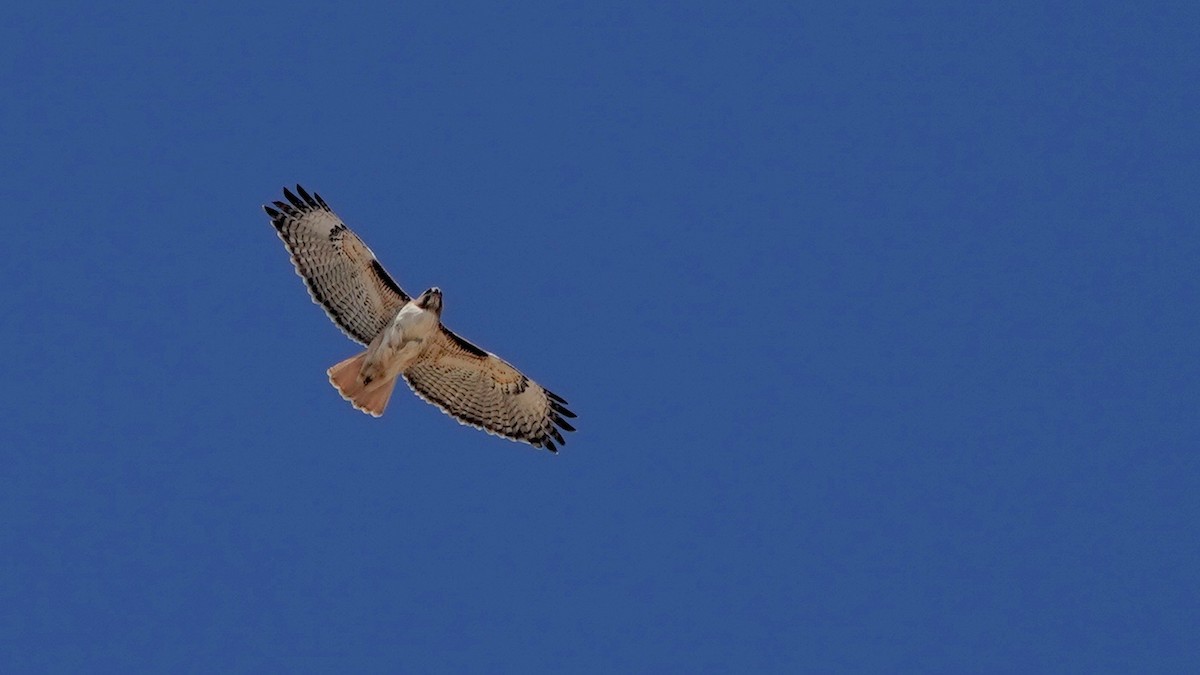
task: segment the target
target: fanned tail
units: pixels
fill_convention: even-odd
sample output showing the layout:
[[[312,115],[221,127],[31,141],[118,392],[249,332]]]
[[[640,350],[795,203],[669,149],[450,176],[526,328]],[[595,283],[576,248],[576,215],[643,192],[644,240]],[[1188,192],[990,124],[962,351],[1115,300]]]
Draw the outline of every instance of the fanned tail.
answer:
[[[331,383],[339,393],[357,409],[373,416],[378,417],[382,415],[394,390],[397,378],[393,378],[383,382],[373,382],[366,386],[359,377],[367,352],[365,351],[332,366],[327,372]]]

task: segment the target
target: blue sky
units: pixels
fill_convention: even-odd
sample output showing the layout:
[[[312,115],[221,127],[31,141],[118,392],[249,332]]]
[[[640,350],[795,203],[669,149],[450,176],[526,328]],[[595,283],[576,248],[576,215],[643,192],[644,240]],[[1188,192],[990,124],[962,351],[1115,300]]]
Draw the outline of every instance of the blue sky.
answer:
[[[1197,358],[1200,11],[1194,3],[931,3],[803,5],[762,3],[337,6],[300,3],[173,8],[154,3],[6,7],[0,26],[0,159],[9,252],[0,273],[7,386],[0,389],[0,667],[15,670],[809,672],[1196,671],[1198,617]],[[326,383],[325,369],[356,350],[309,300],[260,207],[297,182],[321,193],[409,292],[441,286],[447,325],[571,400],[580,428],[557,457],[468,429],[403,391],[379,421],[354,412]]]

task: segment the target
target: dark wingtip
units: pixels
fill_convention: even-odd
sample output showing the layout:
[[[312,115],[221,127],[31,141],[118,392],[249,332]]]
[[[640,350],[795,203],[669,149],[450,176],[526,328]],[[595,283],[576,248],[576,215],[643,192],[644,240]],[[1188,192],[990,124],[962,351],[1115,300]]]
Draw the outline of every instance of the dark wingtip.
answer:
[[[548,390],[544,390],[547,396],[553,400],[565,405],[565,404],[569,403],[567,401],[553,392]]]
[[[284,190],[284,195],[291,204],[296,208],[303,211],[306,207],[306,203],[289,189],[285,187]]]
[[[296,187],[298,193],[307,205],[312,208],[318,208],[318,205],[315,199],[298,183]]]
[[[278,219],[281,215],[278,210],[266,205],[261,206],[266,213],[266,214],[273,219]]]
[[[572,432],[576,429],[570,424],[560,417],[556,416],[552,418],[554,423],[563,429]]]

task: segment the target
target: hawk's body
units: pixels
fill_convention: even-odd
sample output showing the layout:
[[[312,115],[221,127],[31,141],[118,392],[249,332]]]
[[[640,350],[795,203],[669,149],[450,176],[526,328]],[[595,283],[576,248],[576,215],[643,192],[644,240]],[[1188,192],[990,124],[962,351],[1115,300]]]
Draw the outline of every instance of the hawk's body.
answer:
[[[351,338],[367,346],[367,350],[328,369],[331,382],[356,408],[378,417],[383,413],[398,378],[403,376],[415,393],[461,422],[507,438],[552,450],[565,442],[559,428],[574,431],[564,418],[576,416],[566,408],[566,401],[531,381],[506,362],[455,335],[441,324],[442,294],[435,286],[413,300],[393,281],[366,245],[333,213],[319,195],[308,193],[297,185],[298,196],[285,188],[287,202],[277,201],[265,209],[289,251],[298,274],[305,280],[314,301],[323,306],[333,321]]]

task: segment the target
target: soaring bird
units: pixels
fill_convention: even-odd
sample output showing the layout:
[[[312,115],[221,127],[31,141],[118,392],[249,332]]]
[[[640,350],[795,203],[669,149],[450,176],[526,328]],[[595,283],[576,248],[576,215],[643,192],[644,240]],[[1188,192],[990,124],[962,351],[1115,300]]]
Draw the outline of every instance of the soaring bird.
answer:
[[[285,200],[263,207],[288,251],[297,273],[305,282],[312,298],[347,335],[367,349],[327,369],[330,382],[355,408],[376,417],[383,415],[398,379],[402,377],[417,395],[460,422],[499,436],[554,451],[566,442],[560,430],[575,431],[565,419],[576,417],[564,399],[536,383],[503,360],[460,337],[442,324],[443,293],[435,286],[413,299],[393,280],[366,245],[319,196],[297,185],[295,193],[284,187]]]

